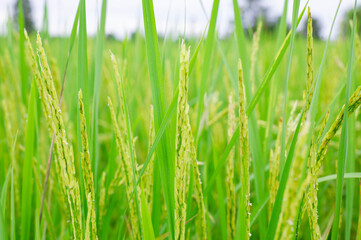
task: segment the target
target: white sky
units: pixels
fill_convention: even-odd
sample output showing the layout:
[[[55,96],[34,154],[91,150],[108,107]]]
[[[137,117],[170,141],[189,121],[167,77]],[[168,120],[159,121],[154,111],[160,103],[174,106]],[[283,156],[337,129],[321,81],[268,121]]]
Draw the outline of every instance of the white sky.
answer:
[[[207,25],[207,18],[203,12],[201,7],[200,0],[153,0],[157,27],[157,31],[163,34],[165,31],[173,35],[183,34],[184,30],[184,21],[187,35],[194,35],[201,34]],[[143,27],[141,0],[108,0],[106,26],[106,33],[113,34],[118,37],[122,37],[135,31],[139,27],[142,31]],[[48,0],[49,32],[56,35],[69,35],[78,4],[78,0]],[[339,0],[310,0],[309,6],[311,7],[312,16],[320,20],[322,29],[321,33],[323,37],[327,37]],[[217,24],[217,29],[220,35],[230,32],[230,22],[233,18],[232,0],[221,0]],[[92,35],[96,33],[97,24],[100,14],[101,0],[87,0],[87,24],[88,34]],[[11,15],[15,0],[0,0],[0,33],[6,32],[6,21],[10,13]],[[44,0],[30,0],[32,5],[32,14],[37,28],[40,29],[42,24],[44,5]],[[263,5],[269,8],[269,13],[273,16],[279,16],[282,12],[284,0],[263,0]],[[334,32],[334,37],[338,32],[338,27],[345,11],[353,7],[355,1],[351,0],[343,0],[341,6]],[[204,7],[209,17],[211,11],[213,0],[202,0]],[[291,22],[292,14],[292,0],[289,0],[288,22]],[[304,5],[307,0],[301,0],[300,10]],[[237,0],[241,4],[245,0]]]

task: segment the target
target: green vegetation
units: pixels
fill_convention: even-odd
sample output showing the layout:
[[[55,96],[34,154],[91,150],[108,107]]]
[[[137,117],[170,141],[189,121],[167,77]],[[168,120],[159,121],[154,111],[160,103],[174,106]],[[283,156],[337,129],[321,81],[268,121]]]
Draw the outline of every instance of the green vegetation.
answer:
[[[293,0],[292,23],[290,31],[286,32],[287,0],[276,32],[265,31],[261,20],[250,34],[244,33],[241,13],[237,1],[233,0],[235,30],[230,38],[219,39],[216,26],[220,0],[214,0],[208,26],[203,37],[174,41],[158,37],[152,0],[142,0],[145,35],[137,31],[130,39],[117,40],[105,38],[107,1],[103,0],[97,35],[93,39],[87,36],[86,0],[80,0],[70,37],[50,37],[45,26],[39,34],[24,31],[24,14],[19,0],[19,28],[15,31],[9,23],[7,36],[0,37],[0,215],[0,239],[224,239],[361,239],[361,187],[357,180],[361,178],[361,118],[360,114],[361,96],[361,42],[359,37],[356,10],[346,35],[330,42],[334,21],[326,41],[313,38],[311,10],[297,0]],[[301,19],[307,20],[307,38],[296,32]],[[333,18],[338,16],[339,5]]]

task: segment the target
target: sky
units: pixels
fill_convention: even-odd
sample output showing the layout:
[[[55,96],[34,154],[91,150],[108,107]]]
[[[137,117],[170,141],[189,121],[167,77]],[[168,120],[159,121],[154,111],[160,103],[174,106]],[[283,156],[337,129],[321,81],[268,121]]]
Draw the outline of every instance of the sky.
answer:
[[[173,36],[183,35],[185,31],[187,36],[196,36],[201,35],[207,26],[209,16],[211,12],[213,0],[153,0],[157,27],[157,31],[162,34]],[[129,35],[138,29],[144,31],[142,16],[141,0],[108,0],[106,24],[106,33],[111,34],[119,38]],[[76,12],[78,1],[74,0],[48,0],[49,32],[53,35],[69,35]],[[321,24],[321,37],[327,38],[339,0],[310,0],[309,4],[313,18],[317,18]],[[232,0],[220,0],[219,12],[217,22],[217,30],[220,36],[226,35],[232,31],[233,10],[232,5]],[[89,36],[95,34],[100,16],[101,0],[86,0],[87,18],[87,28]],[[15,0],[0,0],[0,33],[4,34],[6,31],[6,24],[9,14],[12,15]],[[44,11],[44,0],[30,0],[32,7],[32,15],[37,29],[41,29]],[[260,0],[263,6],[267,7],[269,15],[274,18],[280,16],[283,10],[284,0]],[[340,24],[345,12],[354,6],[354,0],[343,0],[341,4],[340,11],[338,15],[332,37],[335,38],[339,31]],[[290,23],[292,18],[292,0],[289,1],[287,21]],[[306,0],[301,0],[300,12],[306,2]],[[238,0],[241,7],[245,0]]]

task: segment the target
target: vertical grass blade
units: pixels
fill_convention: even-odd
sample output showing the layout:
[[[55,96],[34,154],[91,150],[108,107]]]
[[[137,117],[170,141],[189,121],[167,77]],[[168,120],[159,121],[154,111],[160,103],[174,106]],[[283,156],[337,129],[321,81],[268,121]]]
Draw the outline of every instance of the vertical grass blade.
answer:
[[[198,99],[198,104],[197,117],[196,126],[195,139],[197,144],[197,141],[200,129],[200,123],[203,109],[204,95],[206,91],[207,87],[207,82],[210,70],[210,63],[212,55],[212,50],[216,36],[215,31],[216,25],[219,6],[219,0],[214,0],[212,8],[211,18],[210,21],[207,35],[205,45],[205,53],[202,71],[200,87],[199,86]]]
[[[89,102],[89,93],[88,70],[87,47],[87,37],[86,14],[86,0],[80,0],[79,5],[79,29],[78,33],[79,37],[78,42],[78,74],[77,89],[82,89],[83,93],[84,110],[84,114],[86,121],[86,125],[90,127],[89,120],[89,107],[90,109]],[[79,183],[81,198],[82,205],[83,207],[82,212],[85,212],[85,208],[84,208],[86,200],[86,196],[84,196],[84,188],[83,173],[81,169],[81,162],[79,157],[78,163],[80,171],[80,183]],[[81,121],[77,121],[77,143],[79,147],[81,143],[80,122]],[[77,117],[80,117],[79,109],[77,107]],[[89,130],[86,131],[89,133]],[[84,219],[81,220],[84,222]],[[89,140],[92,141],[92,139]]]
[[[274,109],[276,105],[277,101],[277,97],[279,93],[279,88],[281,75],[279,70],[277,75],[276,73],[275,79],[275,83],[271,85],[270,90],[269,102],[268,106],[267,117],[267,124],[265,132],[265,144],[264,148],[265,156],[268,156],[268,153],[271,140],[271,130],[273,123],[275,112],[274,114]],[[285,38],[287,29],[287,25],[286,21],[288,6],[288,0],[285,0],[284,3],[283,13],[278,28],[277,40],[276,41],[277,47],[280,47],[282,44],[282,40]]]
[[[5,221],[3,213],[1,211],[0,216],[0,240],[4,240],[8,239],[7,226],[5,225]],[[0,204],[0,208],[3,209],[6,207],[3,207],[1,201]]]
[[[14,181],[14,168],[12,165],[11,174],[11,188],[10,205],[10,230],[11,240],[15,240],[15,206]]]
[[[9,168],[8,172],[5,179],[4,183],[1,190],[0,199],[0,238],[1,240],[5,240],[8,239],[8,234],[7,225],[5,224],[5,220],[6,216],[5,213],[7,196],[8,184],[11,171],[11,168]]]
[[[18,14],[19,34],[19,49],[20,67],[21,87],[21,96],[24,104],[26,104],[26,100],[28,88],[27,78],[25,58],[25,49],[24,43],[25,45],[24,28],[24,19],[23,2],[24,1],[20,0],[18,2]]]
[[[290,31],[286,37],[283,42],[277,54],[271,64],[268,68],[259,87],[251,100],[248,104],[246,111],[248,116],[253,111],[257,103],[259,102],[260,98],[266,89],[266,88],[270,82],[271,79],[278,67],[285,54],[288,47],[289,47],[291,38],[292,30]],[[297,26],[298,26],[302,18],[308,4],[308,0],[298,18],[297,22]]]
[[[154,110],[154,119],[156,134],[160,128],[162,119],[164,118],[166,111],[166,102],[164,84],[164,80],[162,75],[162,71],[159,50],[154,13],[153,4],[152,0],[142,0],[143,15],[145,34],[148,67]],[[174,222],[174,163],[170,160],[172,159],[170,153],[171,152],[169,131],[165,131],[164,136],[161,138],[160,145],[157,149],[156,154],[156,164],[158,168],[154,174],[160,174],[168,215],[168,224],[169,238],[173,240]],[[153,209],[160,207],[160,202],[153,201]],[[153,226],[157,229],[158,229],[158,226]]]
[[[103,0],[102,3],[101,13],[101,17],[99,29],[97,36],[96,45],[95,68],[94,79],[93,92],[92,117],[91,140],[90,144],[91,156],[93,160],[94,176],[95,194],[97,195],[98,183],[99,154],[99,143],[98,134],[99,136],[98,117],[99,100],[101,85],[102,68],[103,60],[103,53],[105,33],[106,13],[107,4],[107,0]],[[95,196],[95,199],[97,199],[97,196]]]
[[[336,201],[334,221],[333,223],[331,239],[333,240],[338,239],[340,213],[341,209],[342,192],[343,188],[343,183],[346,161],[348,157],[349,144],[348,127],[348,114],[349,110],[348,108],[350,92],[351,92],[352,74],[352,69],[354,57],[354,46],[356,27],[357,24],[356,13],[357,0],[355,0],[354,10],[353,15],[353,26],[351,36],[350,50],[348,62],[346,89],[345,103],[345,107],[342,126],[341,139],[340,137],[339,153],[337,163],[337,170],[336,193]]]
[[[346,210],[345,212],[346,216],[345,235],[345,239],[351,239],[351,234],[352,222],[354,215],[353,206],[355,194],[355,179],[347,179],[346,182]],[[347,158],[346,169],[348,173],[356,172],[355,171],[355,162],[356,164],[355,151],[356,147],[355,145],[357,137],[356,138],[355,119],[355,115],[351,115],[349,121],[349,126],[348,130],[349,140],[349,152]]]
[[[89,92],[88,75],[88,71],[87,48],[87,37],[86,14],[86,1],[84,0],[80,0],[79,7],[79,35],[78,58],[78,88],[79,88],[83,89],[84,96],[85,114],[86,118],[89,119]],[[87,119],[87,126],[88,124],[89,126],[88,121]]]
[[[286,186],[289,174],[293,159],[293,157],[298,136],[301,124],[301,120],[300,122],[299,120],[293,137],[291,143],[290,148],[288,152],[287,158],[281,174],[280,182],[275,201],[271,216],[270,222],[267,230],[267,234],[265,239],[269,240],[273,240],[276,232],[280,214],[281,212],[282,205],[284,193]],[[302,119],[304,112],[302,111],[300,118],[301,119]]]
[[[288,86],[291,68],[292,59],[294,42],[296,33],[297,23],[297,17],[299,9],[300,0],[294,0],[293,3],[292,25],[290,44],[290,48],[289,57],[288,61],[287,68],[286,78],[284,82],[283,96],[284,98],[283,103],[284,101],[283,108],[283,118],[284,120],[282,124],[281,146],[280,165],[282,170],[284,164],[285,156],[285,144],[286,138],[285,140],[286,122],[287,102]]]
[[[233,149],[229,155],[227,160],[226,171],[226,179],[227,209],[227,225],[228,239],[234,239],[236,230],[236,196],[234,180],[234,169],[235,165],[234,163],[235,153],[235,149]],[[229,95],[228,116],[228,123],[227,140],[230,140],[234,132],[236,125],[235,104],[233,101],[233,95]]]
[[[85,190],[85,194],[87,197],[87,205],[88,209],[86,225],[86,236],[88,235],[90,238],[90,228],[91,230],[91,235],[93,240],[97,239],[97,231],[96,220],[95,205],[94,207],[95,202],[94,183],[94,176],[91,170],[91,163],[90,156],[88,139],[87,132],[86,121],[84,113],[84,105],[82,99],[82,91],[80,90],[78,95],[79,101],[79,105],[81,132],[82,143],[81,162],[84,182]]]
[[[265,165],[263,157],[261,141],[260,142],[259,135],[258,125],[257,123],[256,114],[246,109],[246,114],[249,118],[248,127],[249,135],[250,149],[251,155],[254,161],[252,161],[253,165],[253,169],[255,173],[255,183],[256,195],[257,203],[260,204],[264,199],[264,167]],[[252,97],[251,85],[250,80],[249,60],[246,49],[247,45],[242,22],[241,17],[240,11],[237,0],[233,0],[233,5],[235,24],[235,30],[239,55],[240,58],[243,65],[244,87],[246,103],[250,101]],[[260,228],[260,237],[263,239],[266,231],[266,218],[263,212],[261,215],[262,217],[259,218]]]
[[[246,240],[250,239],[251,235],[250,230],[250,204],[250,181],[249,176],[250,154],[248,134],[248,119],[246,115],[245,108],[246,104],[245,100],[245,96],[243,75],[242,64],[239,60],[239,68],[238,66],[239,76],[239,122],[241,151],[241,182],[242,182],[238,220],[237,227],[237,239]]]
[[[48,5],[47,0],[45,0],[44,5],[44,11],[43,22],[42,26],[41,33],[43,39],[47,39],[49,37],[48,24]]]
[[[133,182],[134,186],[136,183],[137,175],[136,171],[137,167],[136,160],[134,155],[135,151],[133,147],[133,139],[131,129],[129,113],[128,108],[127,99],[126,97],[123,83],[121,78],[120,83],[120,87],[124,109],[126,124],[127,133],[128,139],[128,145],[132,164]],[[135,187],[135,200],[137,209],[138,221],[139,225],[140,225],[141,217],[140,209],[139,204],[139,199],[137,191],[137,187]],[[140,227],[141,230],[141,226],[138,227]]]
[[[35,132],[35,122],[36,110],[35,106],[36,102],[36,91],[35,80],[33,80],[31,90],[28,108],[28,117],[26,127],[25,153],[23,167],[22,185],[21,206],[21,239],[25,240],[30,238],[30,230],[31,224],[30,220],[32,216],[32,194],[33,186],[32,165],[32,161],[34,154],[35,138],[34,140]]]
[[[359,197],[359,211],[358,218],[359,216],[358,221],[357,228],[356,239],[359,240],[361,239],[361,198]],[[358,185],[359,192],[359,196],[361,195],[361,182],[359,179],[359,187]]]
[[[141,194],[141,204],[142,220],[142,224],[143,234],[144,240],[155,240],[155,238],[152,223],[150,214],[148,209],[148,205],[143,192]]]
[[[310,114],[311,124],[313,124],[316,118],[318,102],[321,88],[321,80],[325,63],[326,59],[327,60],[326,56],[329,44],[333,30],[334,25],[339,11],[340,7],[342,1],[339,1],[332,23],[328,37],[325,46],[322,58],[319,69],[316,75],[314,95],[313,96],[312,102],[310,108]]]

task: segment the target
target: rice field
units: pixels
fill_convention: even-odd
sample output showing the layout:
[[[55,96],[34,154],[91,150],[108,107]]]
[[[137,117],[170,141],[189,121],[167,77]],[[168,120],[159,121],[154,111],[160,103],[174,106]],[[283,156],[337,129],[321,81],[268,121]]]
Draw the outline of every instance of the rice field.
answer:
[[[20,0],[19,27],[8,24],[7,34],[0,39],[0,239],[158,239],[361,239],[361,117],[360,113],[361,95],[361,43],[357,26],[356,9],[349,25],[350,34],[330,41],[333,25],[326,40],[313,39],[312,10],[298,0],[293,1],[292,24],[288,30],[286,23],[287,6],[274,33],[265,30],[260,19],[256,29],[245,32],[237,0],[233,0],[234,32],[227,38],[218,38],[216,25],[220,0],[214,0],[211,14],[203,36],[175,40],[158,36],[152,0],[142,0],[144,30],[122,40],[108,38],[105,33],[107,0],[103,0],[96,37],[87,37],[86,0],[80,0],[69,37],[50,37],[45,30],[28,33],[24,27],[24,17]],[[307,21],[307,37],[297,32],[301,18]],[[339,17],[337,8],[332,19]]]

